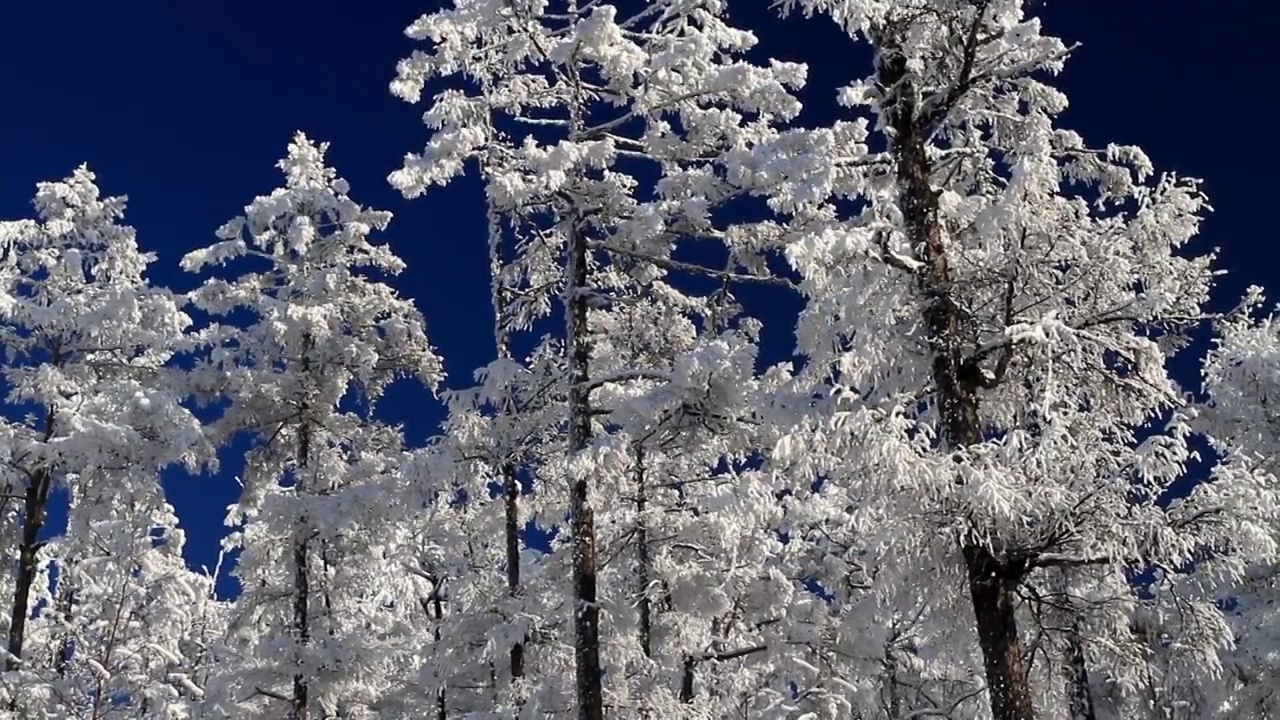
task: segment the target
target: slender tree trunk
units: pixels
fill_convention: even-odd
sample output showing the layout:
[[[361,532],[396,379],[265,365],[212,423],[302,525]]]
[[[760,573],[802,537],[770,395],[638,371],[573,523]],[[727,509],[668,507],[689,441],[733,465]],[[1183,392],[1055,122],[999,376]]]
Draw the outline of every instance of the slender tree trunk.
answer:
[[[443,581],[433,576],[431,594],[425,599],[419,599],[429,618],[434,619],[434,625],[432,633],[434,642],[438,646],[441,640],[442,634],[441,628],[443,619],[443,602],[441,597]],[[436,693],[436,720],[447,720],[447,700],[445,688],[441,687]]]
[[[652,635],[653,605],[650,595],[653,578],[653,566],[649,543],[648,519],[646,515],[648,499],[644,448],[638,444],[634,446],[635,460],[633,471],[636,489],[636,519],[637,568],[636,577],[639,638],[642,651],[646,660],[653,660],[653,639]],[[652,717],[652,709],[647,702],[641,709],[641,717],[647,720]],[[650,673],[653,667],[650,663],[645,669],[645,673]]]
[[[308,541],[303,538],[295,540],[293,552],[294,577],[293,624],[295,635],[300,649],[308,645],[310,638],[308,607],[310,589],[307,563],[308,557]],[[299,668],[293,676],[293,691],[291,713],[291,720],[308,720],[308,679],[303,670]]]
[[[293,594],[293,626],[299,653],[310,644],[310,633],[309,602],[311,589],[308,563],[309,559],[309,532],[306,514],[299,519],[298,534],[294,539],[293,556],[294,583]],[[309,720],[309,679],[302,668],[298,668],[293,676],[293,693],[291,701],[291,720]],[[295,492],[300,495],[306,490],[304,484],[310,449],[310,428],[304,424],[300,432],[299,444],[297,456],[298,471],[295,483]],[[304,359],[304,371],[307,366]]]
[[[497,358],[508,361],[511,357],[507,329],[507,297],[502,275],[503,269],[503,234],[500,215],[490,195],[486,193],[491,284],[491,301],[494,311],[494,339]],[[505,542],[508,596],[513,599],[519,596],[521,579],[520,536],[520,486],[516,465],[506,461],[502,468],[505,511]],[[524,641],[518,641],[510,648],[509,659],[511,677],[513,681],[524,677]],[[512,400],[508,396],[502,406],[502,414],[510,416],[514,411]],[[499,457],[506,457],[514,448],[498,447]]]
[[[570,499],[570,522],[574,592],[575,676],[578,720],[604,720],[600,650],[595,521],[588,478],[579,474],[571,478]],[[591,416],[589,373],[591,344],[588,325],[589,259],[582,208],[571,204],[568,211],[565,245],[566,258],[563,303],[566,317],[567,389],[568,420],[567,453],[571,460],[589,448],[591,439]],[[571,68],[569,81],[575,98],[569,109],[569,141],[579,141],[583,133],[588,97],[576,68]],[[578,0],[570,0],[566,13],[572,16],[578,13]]]
[[[518,596],[521,582],[520,551],[520,528],[519,507],[520,487],[515,468],[508,465],[503,468],[505,515],[506,569],[507,578],[508,596],[513,599]],[[509,657],[511,678],[516,681],[524,676],[524,642],[517,641],[510,649]]]
[[[571,479],[570,515],[574,593],[575,669],[579,720],[603,720],[603,698],[599,638],[599,611],[597,593],[597,567],[594,510],[591,503],[588,477],[578,476]],[[568,381],[568,454],[573,457],[587,450],[591,439],[591,412],[588,386],[590,342],[588,334],[586,296],[588,271],[586,243],[575,216],[567,238],[567,277],[564,299],[567,319]]]
[[[320,578],[322,603],[323,603],[325,631],[329,638],[336,638],[337,616],[333,604],[330,578],[335,566],[330,555],[331,545],[328,541],[320,540],[320,558],[322,572]]]
[[[22,534],[18,550],[18,570],[10,613],[9,635],[7,639],[5,668],[9,673],[20,669],[22,663],[27,617],[30,611],[30,594],[36,578],[38,554],[43,544],[39,539],[46,520],[48,499],[52,488],[53,475],[50,470],[43,467],[30,474],[30,483],[24,495],[24,502]],[[51,405],[45,410],[43,440],[46,444],[53,438],[55,410]],[[61,348],[56,348],[53,355],[52,364],[60,367],[62,360]],[[16,710],[16,697],[9,707]]]
[[[929,125],[935,118],[924,117],[925,110],[917,105],[905,57],[898,51],[895,38],[881,38],[881,54],[877,60],[878,81],[889,95],[886,104],[887,119],[893,130],[890,147],[895,161],[899,201],[908,241],[923,266],[914,274],[927,300],[923,315],[933,356],[932,373],[945,443],[949,448],[965,448],[982,442],[976,369],[967,365],[962,345],[964,315],[951,294],[951,275],[939,213],[938,196],[932,184],[932,167],[927,151]],[[1023,574],[982,545],[966,540],[963,550],[994,720],[1034,720],[1027,665],[1022,650],[1016,621],[1014,592]]]
[[[682,703],[692,703],[695,696],[695,678],[697,659],[692,656],[685,656],[682,663],[681,680],[679,698]],[[696,518],[701,516],[696,507],[690,507],[682,487],[677,485],[677,507],[682,511],[687,511]],[[673,603],[669,586],[664,582],[664,606],[670,608]]]
[[[43,544],[39,539],[46,520],[47,504],[52,484],[50,472],[42,469],[34,473],[31,483],[25,492],[22,534],[18,550],[18,570],[11,610],[7,648],[6,671],[12,672],[21,668],[23,657],[26,624],[30,608],[30,596],[37,575],[38,565],[38,554]]]
[[[635,464],[634,468],[637,496],[636,502],[637,520],[636,536],[637,540],[639,632],[642,651],[646,658],[652,659],[652,605],[649,594],[653,573],[646,514],[647,504],[647,492],[643,448],[638,446],[635,450]]]
[[[899,669],[898,654],[895,649],[886,644],[886,658],[884,666],[884,688],[888,696],[887,701],[889,717],[893,720],[903,717],[903,705],[899,679]]]
[[[65,678],[67,668],[74,654],[74,641],[72,632],[68,630],[59,646],[54,662],[56,674],[61,678]],[[74,590],[62,587],[60,582],[58,605],[58,612],[66,626],[70,629],[73,618],[73,609],[75,601],[75,594]]]

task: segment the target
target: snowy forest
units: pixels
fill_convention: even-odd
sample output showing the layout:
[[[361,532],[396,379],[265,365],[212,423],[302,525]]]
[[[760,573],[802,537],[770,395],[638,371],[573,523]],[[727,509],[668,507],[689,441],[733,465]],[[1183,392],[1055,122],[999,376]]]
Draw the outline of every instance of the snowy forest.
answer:
[[[406,28],[418,49],[386,72],[392,92],[424,125],[387,164],[390,186],[418,203],[467,178],[482,186],[489,264],[488,363],[459,368],[431,342],[430,320],[390,282],[415,273],[391,250],[391,213],[365,206],[306,129],[280,141],[279,188],[246,187],[244,208],[179,261],[196,289],[179,293],[147,279],[155,255],[142,250],[111,179],[82,166],[36,187],[30,217],[0,220],[0,372],[6,392],[0,422],[0,662],[0,717],[18,720],[472,720],[537,718],[671,720],[1182,720],[1280,718],[1280,408],[1280,324],[1262,287],[1224,298],[1214,252],[1194,242],[1211,207],[1199,180],[1163,172],[1140,148],[1082,135],[1059,122],[1069,99],[1052,83],[1077,48],[1041,26],[1034,0],[763,0],[775,17],[838,25],[848,45],[820,51],[865,62],[850,85],[813,88],[805,63],[763,56],[756,46],[768,30],[733,23],[745,0],[451,0]],[[193,567],[184,554],[186,534],[160,476],[178,466],[194,476],[228,473],[238,482],[215,568]],[[379,412],[379,402],[412,386],[439,400],[447,418],[423,444]],[[815,126],[802,118],[801,92],[839,98],[841,118]],[[765,331],[790,337],[790,359],[765,363],[759,345]],[[800,308],[782,318],[751,313],[747,295]]]

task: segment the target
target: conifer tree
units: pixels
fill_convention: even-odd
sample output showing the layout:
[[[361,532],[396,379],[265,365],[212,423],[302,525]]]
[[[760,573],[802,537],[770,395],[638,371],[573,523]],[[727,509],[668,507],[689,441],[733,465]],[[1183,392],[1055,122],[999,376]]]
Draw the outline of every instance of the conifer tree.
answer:
[[[242,587],[231,617],[229,644],[237,655],[224,666],[222,695],[241,703],[225,711],[237,716],[320,718],[369,706],[385,688],[396,649],[396,605],[382,602],[377,577],[388,569],[382,547],[387,506],[363,488],[398,470],[403,442],[399,430],[378,421],[372,411],[391,382],[408,376],[433,389],[442,378],[442,363],[426,339],[422,316],[411,303],[370,273],[398,273],[404,265],[386,246],[370,242],[369,233],[386,228],[391,214],[364,208],[348,197],[348,184],[324,163],[327,144],[315,144],[299,132],[280,163],[286,185],[258,199],[218,231],[219,243],[187,255],[182,264],[189,271],[232,263],[230,278],[209,277],[190,296],[195,308],[219,319],[199,333],[205,351],[190,376],[192,391],[204,401],[225,405],[211,431],[219,444],[247,435],[252,445],[245,459],[242,496],[227,520],[238,527],[228,543],[243,550],[234,572]]]
[[[83,165],[63,181],[40,183],[34,200],[39,219],[0,224],[0,341],[5,353],[6,414],[0,421],[0,507],[4,514],[4,544],[14,562],[5,564],[3,591],[7,600],[3,698],[9,712],[44,712],[51,667],[81,660],[74,652],[56,660],[29,653],[32,615],[54,599],[50,566],[58,547],[78,549],[56,559],[72,575],[71,566],[90,561],[85,555],[95,536],[108,547],[128,547],[147,539],[147,510],[165,511],[158,470],[180,460],[192,467],[206,454],[200,423],[179,404],[180,395],[166,385],[164,367],[182,343],[190,320],[171,293],[148,285],[144,272],[154,258],[139,249],[133,228],[121,224],[126,198],[101,196],[91,171]],[[96,515],[90,510],[102,497],[133,498],[144,507],[143,515],[131,519],[105,516],[100,523],[71,524],[65,540],[48,519],[57,495],[69,497],[72,520]]]

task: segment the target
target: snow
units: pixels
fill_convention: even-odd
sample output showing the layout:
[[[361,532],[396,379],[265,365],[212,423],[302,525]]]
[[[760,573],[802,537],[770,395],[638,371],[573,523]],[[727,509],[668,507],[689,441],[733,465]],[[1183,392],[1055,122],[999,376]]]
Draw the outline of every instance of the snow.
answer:
[[[424,106],[425,137],[388,179],[403,196],[432,203],[438,188],[474,177],[486,203],[494,356],[480,368],[446,368],[420,311],[380,278],[411,270],[391,250],[392,214],[361,205],[327,159],[329,145],[297,132],[277,163],[282,185],[251,200],[208,244],[180,259],[197,288],[181,296],[152,284],[122,197],[104,197],[87,165],[37,187],[32,218],[0,222],[0,328],[8,409],[0,426],[0,539],[12,559],[0,573],[6,607],[0,703],[25,717],[254,718],[791,718],[1245,718],[1277,715],[1277,610],[1280,330],[1255,288],[1228,314],[1207,311],[1218,272],[1191,244],[1209,207],[1198,180],[1163,174],[1139,147],[1094,146],[1061,125],[1067,97],[1048,83],[1070,53],[1019,0],[793,0],[776,8],[834,19],[850,36],[841,56],[870,44],[879,59],[834,93],[851,116],[816,128],[799,122],[804,64],[761,57],[758,33],[733,26],[724,0],[660,0],[633,8],[607,2],[452,0],[407,28],[421,48],[399,64],[391,93]],[[225,602],[212,595],[219,574],[194,573],[183,561],[184,530],[158,478],[171,465],[207,471],[229,447],[241,482],[221,544],[242,592]],[[448,413],[436,437],[415,447],[377,409],[395,382],[413,382],[436,394]],[[1177,351],[1207,334],[1200,388],[1181,388],[1169,369]],[[767,324],[747,311],[753,292],[802,306],[797,317]],[[760,338],[769,333],[794,338],[793,361],[764,367]],[[66,497],[65,529],[47,518]]]

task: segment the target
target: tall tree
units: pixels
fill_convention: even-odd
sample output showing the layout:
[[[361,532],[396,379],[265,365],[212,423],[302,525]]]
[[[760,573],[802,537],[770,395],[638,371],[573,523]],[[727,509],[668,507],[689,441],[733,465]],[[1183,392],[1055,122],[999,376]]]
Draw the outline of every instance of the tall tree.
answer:
[[[1200,548],[1227,536],[1218,523],[1192,513],[1198,498],[1166,508],[1169,493],[1191,457],[1186,406],[1166,364],[1200,322],[1212,279],[1211,258],[1186,253],[1206,206],[1197,181],[1154,175],[1149,159],[1135,147],[1090,148],[1077,133],[1054,127],[1067,99],[1042,79],[1061,70],[1069,48],[1042,33],[1025,0],[799,0],[783,4],[827,13],[874,51],[872,74],[840,91],[840,102],[869,116],[874,143],[887,147],[889,163],[870,167],[857,187],[864,203],[853,213],[832,211],[799,236],[789,253],[810,300],[797,333],[815,371],[834,373],[841,431],[853,437],[850,466],[836,482],[860,484],[866,501],[857,511],[905,529],[927,518],[929,532],[897,538],[936,565],[958,564],[963,570],[995,719],[1026,720],[1034,716],[1031,662],[1019,624],[1025,584],[1039,573],[1062,567],[1099,566],[1116,578],[1154,565],[1165,569],[1158,584],[1181,599],[1181,573]],[[1182,627],[1181,647],[1193,648],[1209,663],[1223,640],[1221,622]],[[1211,597],[1192,601],[1206,619],[1214,616]],[[1232,520],[1249,527],[1255,520],[1240,515]],[[1227,482],[1216,493],[1243,489]]]
[[[1235,544],[1257,549],[1262,560],[1251,565],[1239,585],[1218,589],[1228,606],[1235,647],[1226,657],[1220,683],[1212,684],[1197,680],[1190,672],[1173,673],[1172,686],[1184,688],[1208,685],[1208,699],[1223,718],[1269,717],[1280,711],[1280,694],[1276,690],[1280,674],[1280,664],[1275,653],[1280,605],[1280,565],[1274,559],[1280,537],[1280,509],[1274,504],[1274,494],[1280,485],[1278,455],[1280,444],[1280,330],[1274,311],[1255,319],[1264,302],[1261,288],[1252,288],[1240,312],[1230,314],[1220,322],[1214,344],[1203,363],[1204,389],[1208,398],[1200,421],[1224,459],[1218,474],[1235,477],[1236,482],[1253,480],[1252,492],[1219,499],[1221,504],[1235,513],[1250,512],[1258,516],[1268,530],[1260,534],[1238,534],[1231,539]]]
[[[496,211],[509,221],[519,245],[509,273],[524,301],[506,320],[521,329],[557,308],[565,325],[555,340],[563,361],[555,392],[564,400],[565,455],[554,473],[567,486],[572,560],[576,701],[578,717],[593,720],[605,716],[596,507],[599,479],[590,448],[601,433],[594,392],[608,384],[654,375],[643,367],[602,376],[592,370],[592,346],[598,339],[589,319],[592,306],[608,306],[617,286],[645,280],[607,271],[614,260],[639,258],[662,270],[685,265],[671,258],[677,238],[703,239],[730,246],[732,261],[726,269],[701,268],[711,275],[754,278],[760,266],[742,267],[771,233],[725,232],[713,213],[727,202],[755,190],[756,176],[736,171],[742,153],[773,133],[773,123],[796,115],[800,105],[788,92],[804,78],[801,66],[777,62],[761,69],[736,58],[756,43],[754,37],[723,22],[724,2],[653,2],[629,14],[611,5],[575,2],[536,3],[459,0],[446,9],[421,17],[407,32],[434,45],[402,62],[392,91],[416,102],[429,80],[451,77],[458,85],[437,94],[425,119],[435,132],[423,154],[410,155],[391,181],[410,197],[460,175],[469,160],[482,159],[486,191]]]
[[[7,393],[6,417],[0,421],[1,484],[8,546],[16,558],[16,570],[4,587],[7,598],[5,660],[7,702],[11,711],[23,706],[20,690],[38,686],[38,662],[26,653],[30,615],[48,591],[47,544],[57,529],[46,524],[56,492],[68,493],[73,509],[103,494],[160,498],[158,469],[176,461],[197,462],[205,446],[199,422],[178,404],[179,395],[164,388],[162,369],[182,342],[189,322],[172,293],[151,287],[143,274],[154,257],[139,250],[133,228],[120,224],[127,199],[100,196],[93,174],[83,165],[64,181],[39,184],[35,199],[38,220],[0,224],[0,340],[7,357],[2,371]],[[136,537],[110,538],[109,542],[129,542]],[[71,526],[71,532],[89,532],[89,527]],[[86,536],[74,538],[74,543],[90,543]],[[135,525],[123,532],[141,532]]]
[[[315,144],[299,132],[280,164],[286,185],[248,205],[244,214],[219,229],[220,242],[184,257],[183,268],[193,271],[238,260],[231,278],[209,277],[190,297],[195,308],[228,322],[203,328],[199,338],[207,349],[190,375],[193,390],[203,400],[224,405],[212,431],[218,443],[247,435],[252,446],[245,458],[242,496],[228,520],[241,526],[232,539],[243,550],[234,573],[243,586],[232,617],[232,645],[240,654],[227,680],[246,704],[234,712],[279,717],[281,702],[293,720],[306,720],[369,705],[380,684],[366,681],[392,660],[393,639],[379,633],[399,606],[379,601],[377,576],[384,571],[382,543],[386,506],[361,488],[396,470],[403,443],[398,429],[378,422],[372,411],[390,383],[407,376],[434,388],[443,375],[440,360],[426,339],[422,317],[412,304],[370,273],[399,273],[404,264],[385,246],[372,243],[367,236],[388,224],[390,213],[365,209],[349,198],[347,183],[323,162],[327,144]]]
[[[768,642],[779,624],[778,607],[793,588],[772,563],[779,547],[774,529],[781,514],[770,475],[753,471],[747,461],[757,446],[758,409],[774,384],[756,377],[758,322],[741,317],[730,293],[724,287],[700,298],[657,279],[632,296],[620,296],[612,307],[593,311],[593,324],[601,330],[591,359],[598,373],[624,376],[635,368],[646,368],[653,377],[602,387],[597,397],[611,437],[596,450],[601,483],[617,501],[602,509],[601,548],[609,561],[601,573],[609,589],[604,605],[613,623],[603,634],[613,663],[623,669],[609,686],[627,711],[648,717],[705,712],[727,705],[755,708],[760,684],[777,691],[784,685],[769,673]],[[786,656],[780,643],[773,648],[775,656]]]

